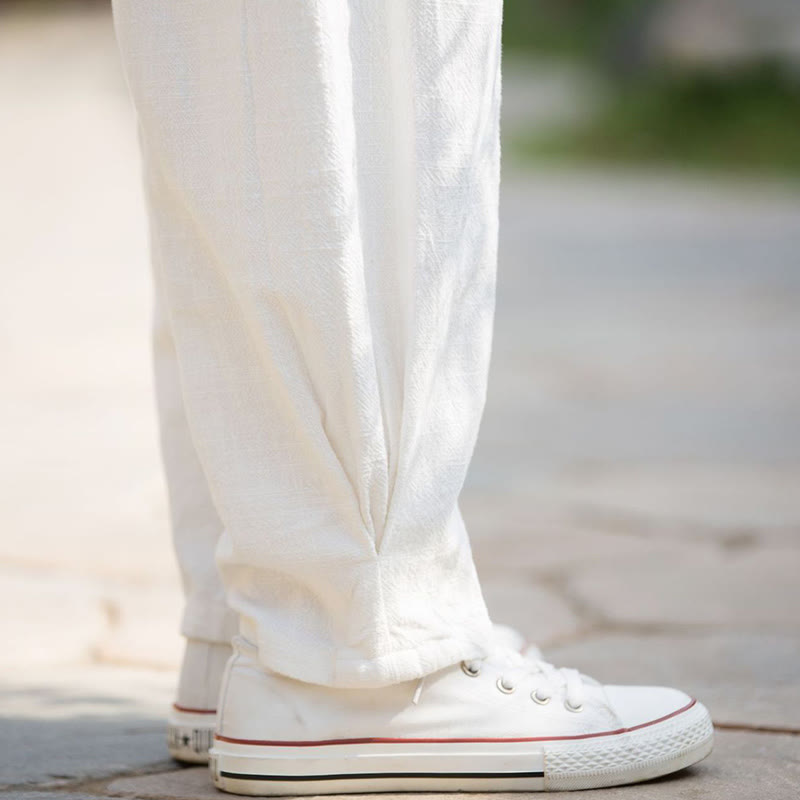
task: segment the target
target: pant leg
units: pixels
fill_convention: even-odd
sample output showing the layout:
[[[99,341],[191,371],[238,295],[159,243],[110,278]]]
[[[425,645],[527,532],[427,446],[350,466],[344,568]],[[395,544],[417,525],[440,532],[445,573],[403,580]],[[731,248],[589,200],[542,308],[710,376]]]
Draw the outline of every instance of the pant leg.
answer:
[[[155,275],[155,294],[153,328],[153,351],[156,393],[162,456],[168,490],[173,543],[181,573],[185,602],[180,631],[187,638],[226,645],[237,632],[237,617],[227,606],[225,592],[215,560],[215,551],[222,529],[222,525],[211,498],[205,475],[198,459],[186,417],[174,342],[161,291],[159,275]]]
[[[192,3],[115,0],[117,34],[140,123],[156,270],[160,275],[175,341],[189,424],[224,530],[218,551],[230,602],[265,666],[301,680],[336,686],[377,686],[416,677],[481,652],[490,628],[457,501],[473,449],[485,396],[494,302],[499,166],[500,0],[198,0]]]

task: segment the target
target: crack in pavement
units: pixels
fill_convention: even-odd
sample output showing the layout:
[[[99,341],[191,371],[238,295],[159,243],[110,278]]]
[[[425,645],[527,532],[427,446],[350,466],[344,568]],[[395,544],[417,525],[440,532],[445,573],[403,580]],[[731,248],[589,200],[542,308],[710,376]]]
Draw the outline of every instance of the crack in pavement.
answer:
[[[45,793],[55,795],[74,794],[78,792],[93,796],[112,796],[107,791],[108,785],[119,779],[144,777],[176,771],[185,767],[178,762],[162,761],[139,769],[127,770],[100,777],[59,778],[58,776],[50,776],[51,779],[44,783],[28,782],[16,784],[8,784],[0,786],[0,797],[12,792]]]
[[[567,515],[573,524],[589,526],[600,531],[630,536],[637,539],[653,541],[664,535],[670,535],[683,542],[697,543],[697,532],[706,534],[705,542],[727,550],[744,550],[771,546],[765,537],[780,531],[785,537],[784,546],[796,546],[800,538],[800,527],[795,524],[755,526],[738,524],[734,525],[707,522],[672,516],[668,517],[637,512],[625,509],[584,503],[572,506]]]
[[[800,736],[800,729],[782,727],[780,726],[758,725],[752,725],[744,723],[735,723],[713,722],[715,729],[728,731],[778,735]]]

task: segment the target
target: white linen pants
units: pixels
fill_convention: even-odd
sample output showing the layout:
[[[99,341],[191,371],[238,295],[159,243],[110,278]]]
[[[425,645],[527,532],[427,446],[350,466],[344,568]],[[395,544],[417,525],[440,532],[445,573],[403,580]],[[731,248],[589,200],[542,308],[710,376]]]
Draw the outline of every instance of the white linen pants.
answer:
[[[114,0],[116,31],[139,121],[159,306],[156,318],[156,358],[163,447],[171,497],[176,546],[188,593],[183,633],[210,641],[228,638],[233,628],[214,563],[214,549],[228,602],[265,666],[300,680],[339,687],[379,686],[414,678],[482,653],[491,628],[457,503],[476,438],[485,397],[494,303],[498,206],[501,0]]]

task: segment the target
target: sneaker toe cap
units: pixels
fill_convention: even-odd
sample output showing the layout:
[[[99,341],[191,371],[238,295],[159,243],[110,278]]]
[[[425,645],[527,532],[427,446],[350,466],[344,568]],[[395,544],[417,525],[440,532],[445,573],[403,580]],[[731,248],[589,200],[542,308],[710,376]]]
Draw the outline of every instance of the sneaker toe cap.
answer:
[[[624,728],[632,728],[655,721],[684,709],[693,702],[692,698],[683,692],[672,688],[640,686],[612,686],[604,687],[610,705]]]

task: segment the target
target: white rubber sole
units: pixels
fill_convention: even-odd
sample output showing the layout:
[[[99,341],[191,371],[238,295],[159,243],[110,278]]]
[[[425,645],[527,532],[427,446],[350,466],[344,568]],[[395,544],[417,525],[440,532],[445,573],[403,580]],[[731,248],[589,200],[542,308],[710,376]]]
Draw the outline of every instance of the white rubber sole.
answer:
[[[489,792],[569,790],[604,787],[638,782],[677,771],[698,762],[710,753],[713,743],[713,727],[707,710],[696,701],[678,712],[635,728],[573,738],[516,740],[463,740],[377,739],[318,742],[252,742],[216,736],[210,763],[215,786],[225,792],[255,796],[390,792]]]
[[[198,764],[205,764],[209,762],[209,751],[213,743],[217,716],[215,711],[189,710],[173,707],[169,715],[167,729],[167,747],[172,758],[185,763]]]

